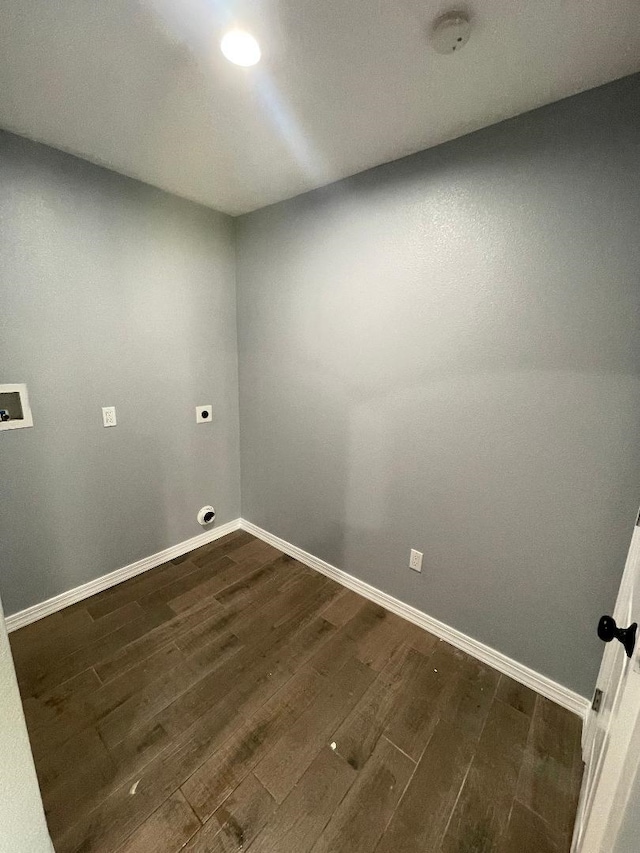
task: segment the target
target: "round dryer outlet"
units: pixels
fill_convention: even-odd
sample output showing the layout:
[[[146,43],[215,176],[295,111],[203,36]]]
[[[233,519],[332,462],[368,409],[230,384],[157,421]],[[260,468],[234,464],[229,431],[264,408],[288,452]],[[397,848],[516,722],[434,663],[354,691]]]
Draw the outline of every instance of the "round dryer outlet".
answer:
[[[439,54],[452,54],[462,49],[469,39],[471,26],[468,15],[463,12],[453,12],[445,13],[435,21],[431,32],[431,41],[434,48]]]
[[[198,511],[197,519],[198,523],[203,526],[207,526],[212,523],[215,519],[215,509],[211,506],[205,506]]]

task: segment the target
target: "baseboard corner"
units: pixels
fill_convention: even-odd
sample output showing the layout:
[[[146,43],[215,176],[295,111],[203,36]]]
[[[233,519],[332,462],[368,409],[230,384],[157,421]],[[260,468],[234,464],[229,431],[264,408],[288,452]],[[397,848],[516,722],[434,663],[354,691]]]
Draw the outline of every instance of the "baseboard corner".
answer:
[[[589,700],[567,687],[513,659],[493,648],[430,616],[426,613],[412,606],[328,563],[241,517],[240,527],[311,568],[333,579],[337,582],[426,630],[511,678],[586,720],[590,704]]]

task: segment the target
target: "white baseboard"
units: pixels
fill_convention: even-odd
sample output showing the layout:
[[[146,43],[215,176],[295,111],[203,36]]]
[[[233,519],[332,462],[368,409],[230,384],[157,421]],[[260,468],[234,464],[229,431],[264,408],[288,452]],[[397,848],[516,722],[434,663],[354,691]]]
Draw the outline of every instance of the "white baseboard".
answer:
[[[382,591],[335,567],[242,518],[239,523],[242,529],[261,539],[313,569],[318,571],[357,593],[419,626],[465,652],[581,717],[586,717],[590,704],[588,699],[494,649]]]
[[[474,657],[580,716],[586,717],[590,704],[588,699],[473,638],[320,559],[244,519],[237,519],[205,532],[19,612],[6,617],[6,629],[11,632],[191,551],[238,529],[242,529],[370,600],[412,622]]]
[[[61,594],[6,617],[6,627],[9,632],[13,631],[109,588],[218,539],[241,528],[240,519],[235,519],[154,554],[137,561]]]

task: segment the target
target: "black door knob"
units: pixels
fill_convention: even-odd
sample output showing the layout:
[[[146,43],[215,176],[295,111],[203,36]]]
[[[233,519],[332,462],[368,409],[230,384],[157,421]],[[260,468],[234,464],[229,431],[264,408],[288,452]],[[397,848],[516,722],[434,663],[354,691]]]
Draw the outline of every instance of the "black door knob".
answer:
[[[622,643],[628,658],[631,658],[635,644],[637,627],[637,623],[633,623],[627,628],[618,628],[615,619],[607,615],[603,615],[599,621],[597,632],[600,639],[607,643],[615,639]]]

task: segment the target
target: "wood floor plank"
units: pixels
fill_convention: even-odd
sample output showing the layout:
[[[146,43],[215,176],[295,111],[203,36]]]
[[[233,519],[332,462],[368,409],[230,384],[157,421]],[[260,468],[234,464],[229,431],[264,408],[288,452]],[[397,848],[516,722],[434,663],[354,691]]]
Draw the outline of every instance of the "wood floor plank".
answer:
[[[160,610],[166,617],[150,627],[146,632],[131,638],[129,642],[117,646],[107,654],[104,654],[94,667],[102,682],[106,683],[120,676],[157,652],[162,646],[172,643],[177,644],[183,634],[202,623],[204,619],[213,614],[221,612],[220,606],[215,601],[207,600],[202,603],[202,607],[193,607],[189,610],[176,614],[164,604]]]
[[[246,544],[255,541],[255,537],[244,531],[236,531],[235,535],[231,538],[217,541],[208,546],[204,552],[197,554],[192,557],[192,562],[198,567],[213,562],[222,556],[232,556],[234,552]]]
[[[24,685],[30,678],[38,678],[39,673],[54,669],[58,666],[59,662],[106,637],[121,628],[145,615],[143,610],[136,602],[132,602],[110,613],[102,619],[96,621],[92,619],[81,627],[51,639],[45,648],[38,649],[28,658],[21,657],[15,664],[19,682]]]
[[[421,628],[415,625],[415,629],[411,635],[410,643],[412,648],[428,657],[434,652],[439,642],[436,636]]]
[[[98,619],[130,602],[136,601],[151,592],[156,591],[177,580],[205,564],[213,564],[220,558],[248,541],[249,535],[237,531],[186,555],[176,561],[171,561],[134,577],[91,598],[84,602],[93,618]]]
[[[49,831],[54,839],[72,823],[77,815],[94,806],[103,796],[102,792],[110,787],[118,777],[118,767],[106,749],[101,752],[95,752],[86,756],[85,760],[66,770],[65,774],[60,774],[55,785],[42,792]]]
[[[497,849],[507,826],[516,790],[529,730],[530,718],[496,699],[493,704],[450,822],[443,844],[444,853],[465,853],[470,850],[476,853],[491,853]]]
[[[183,576],[193,566],[168,562],[148,572],[144,572],[105,591],[87,600],[87,608],[93,619],[99,620],[109,613],[139,599],[151,591],[157,590]]]
[[[54,843],[57,853],[112,853],[191,775],[217,746],[226,739],[237,724],[235,709],[229,704],[223,709],[219,707],[214,717],[207,721],[207,725],[193,731],[190,737],[183,740],[174,748],[167,748],[144,766],[139,779],[130,778],[111,791],[89,811],[83,811],[65,832],[54,835]],[[138,782],[135,793],[131,793],[134,782]]]
[[[517,682],[505,675],[501,675],[496,696],[505,703],[527,715],[532,716],[534,711],[537,694],[529,688]]]
[[[226,607],[242,605],[246,607],[251,602],[285,588],[287,584],[303,579],[304,573],[299,564],[284,556],[280,556],[276,559],[261,565],[235,583],[228,586],[219,592],[216,596],[217,600]],[[244,562],[237,565],[243,567],[248,564]]]
[[[464,669],[466,677],[475,681],[477,677],[482,678],[489,668],[467,655],[459,649],[440,639],[430,656],[431,666],[441,674],[453,675],[459,673]],[[494,676],[497,683],[499,676],[496,672]]]
[[[254,539],[243,546],[230,552],[229,555],[235,562],[244,563],[257,559],[258,563],[272,561],[282,556],[283,552],[262,540]]]
[[[43,636],[45,622],[46,624],[48,633],[52,633],[62,625],[65,611],[69,611],[76,617],[80,616],[81,621],[85,620],[88,614],[78,614],[79,607],[76,605],[53,613],[43,619],[37,620],[17,629],[9,634],[9,638],[19,640],[18,647],[19,652],[21,647],[30,645],[33,642],[39,641]],[[86,611],[86,606],[81,608]]]
[[[138,728],[129,733],[126,738],[108,751],[118,769],[112,784],[102,790],[102,799],[108,797],[115,789],[128,780],[133,781],[144,773],[147,766],[164,752],[180,745],[181,741],[171,736],[158,722],[154,721],[151,725]]]
[[[341,626],[334,637],[314,659],[314,665],[319,672],[326,674],[336,670],[347,661],[355,657],[376,671],[382,671],[402,645],[408,644],[413,626],[370,602],[366,602],[357,609],[355,614]]]
[[[38,696],[87,669],[93,667],[99,675],[99,663],[129,645],[132,641],[144,637],[148,632],[170,620],[174,614],[167,607],[161,607],[152,611],[144,612],[141,617],[120,627],[95,642],[88,644],[69,655],[55,662],[47,661],[40,668],[32,668],[19,683],[22,696],[29,695]]]
[[[228,697],[233,697],[245,714],[249,714],[269,699],[292,676],[291,659],[294,655],[301,664],[325,641],[327,634],[325,626],[330,624],[316,619],[304,625],[290,637],[286,634],[278,637],[272,635],[270,644],[247,642],[244,648],[223,667],[203,679],[158,715],[157,720],[169,733],[177,735],[209,709]]]
[[[532,742],[538,753],[552,755],[566,766],[571,766],[578,751],[574,749],[581,739],[581,720],[579,716],[563,708],[545,697],[538,695],[536,699],[536,705],[534,713],[534,723],[532,727]]]
[[[250,773],[214,813],[201,829],[184,848],[184,853],[237,853],[247,848],[271,818],[276,808],[276,803],[255,777]]]
[[[109,850],[123,833],[130,832],[171,793],[172,784],[182,784],[233,729],[238,723],[238,709],[244,694],[254,690],[255,668],[236,689],[235,693],[224,690],[211,704],[211,693],[206,691],[202,695],[198,715],[205,714],[204,719],[196,719],[194,726],[184,732],[185,736],[180,745],[174,747],[168,758],[161,752],[144,766],[141,783],[135,798],[128,798],[128,781],[109,793],[105,800],[90,813],[82,815],[76,825],[63,837],[57,841],[63,849],[74,850],[78,839],[90,837],[93,841],[90,849]],[[174,722],[184,726],[184,711],[193,711],[193,707],[180,708]],[[134,762],[138,751],[137,744],[129,751]],[[262,661],[266,671],[271,664],[267,657]]]
[[[570,836],[563,837],[552,829],[547,823],[520,803],[514,802],[508,825],[497,853],[569,853],[570,847]]]
[[[347,635],[356,643],[359,659],[368,666],[377,671],[381,671],[386,665],[395,651],[402,643],[407,641],[413,632],[412,626],[398,616],[371,602],[367,602],[362,609],[357,612],[356,616],[346,623],[345,628]]]
[[[328,675],[342,667],[349,661],[357,657],[358,651],[355,641],[348,636],[342,628],[335,632],[333,636],[312,658],[312,664],[317,671],[324,675]]]
[[[289,729],[270,753],[254,768],[254,773],[278,803],[282,802],[303,775],[317,754],[328,741],[330,735],[359,700],[373,680],[373,673],[358,660],[353,660],[326,680],[323,692],[318,698]]]
[[[242,647],[240,641],[232,634],[227,634],[195,655],[182,660],[172,669],[165,672],[142,689],[122,702],[98,723],[97,727],[101,737],[107,746],[112,746],[124,740],[130,730],[138,727],[145,721],[151,719],[205,677],[215,672],[230,658],[239,652]]]
[[[197,815],[204,823],[217,810],[231,792],[275,745],[292,724],[320,694],[326,682],[313,668],[305,668],[295,676],[263,706],[245,721],[241,718],[240,724],[232,736],[195,771],[183,784],[182,789]]]
[[[578,717],[542,697],[537,697],[530,733],[518,786],[518,800],[549,823],[561,835],[570,834],[577,805],[583,768],[580,747],[580,722]]]
[[[215,642],[222,636],[233,632],[234,624],[243,614],[242,608],[207,608],[201,611],[195,618],[193,627],[179,633],[174,640],[176,647],[186,656],[195,655]]]
[[[241,640],[268,643],[294,629],[306,618],[315,616],[322,608],[334,598],[336,593],[328,579],[319,577],[312,579],[302,578],[276,595],[260,609],[260,618],[256,619],[250,607],[244,617],[234,627],[234,631]]]
[[[245,533],[238,531],[12,634],[11,638],[47,820],[57,853],[144,853],[148,850],[227,853],[409,853],[567,853],[581,772],[580,720],[471,657]]]
[[[230,677],[229,685],[235,684],[234,689],[221,690],[217,696],[205,692],[194,721],[193,706],[173,708],[174,717],[163,711],[147,729],[133,731],[127,741],[119,744],[113,752],[119,771],[111,785],[104,791],[103,802],[95,805],[94,814],[84,812],[76,817],[81,824],[76,830],[78,836],[88,832],[90,827],[98,845],[104,843],[108,849],[109,840],[144,819],[148,809],[154,810],[168,795],[171,773],[180,785],[243,723],[242,708],[250,711],[255,695],[261,693],[265,701],[290,679],[291,673],[285,669],[283,679],[268,677],[277,663],[277,651],[266,655],[240,678],[242,667]],[[312,653],[318,637],[322,640],[324,629],[316,629],[313,622],[285,642],[279,651],[286,659],[302,661]],[[127,796],[127,790],[135,776],[145,779],[145,796],[131,803]],[[162,718],[169,727],[172,735],[160,724]],[[323,620],[316,618],[316,622],[332,627]],[[71,831],[71,844],[77,836]],[[255,649],[250,657],[258,658]],[[304,649],[309,642],[310,647],[305,654]],[[168,750],[171,758],[165,757]]]
[[[172,642],[159,647],[156,652],[143,659],[136,665],[126,670],[120,675],[104,683],[83,701],[84,713],[97,723],[125,702],[135,696],[162,675],[185,663],[186,657],[182,651]]]
[[[136,763],[142,749],[148,754],[157,752],[162,748],[167,737],[176,738],[188,733],[191,726],[207,726],[207,718],[216,722],[216,715],[227,715],[230,706],[240,721],[270,699],[310,657],[335,629],[323,619],[317,617],[290,636],[286,634],[270,647],[248,645],[222,667],[213,677],[205,679],[150,721],[148,726],[131,732],[127,740],[118,746],[118,752],[124,751],[124,760]],[[154,737],[154,732],[159,732],[159,737]],[[150,739],[151,746],[145,746]]]
[[[40,620],[34,622],[9,634],[9,639],[14,663],[17,671],[26,666],[29,659],[33,658],[38,659],[40,655],[47,656],[50,652],[51,646],[68,635],[74,635],[84,629],[94,621],[86,609],[85,602],[81,602],[74,610],[72,614],[65,615],[65,611],[60,611]]]
[[[447,720],[457,726],[469,736],[475,739],[479,738],[483,729],[494,700],[496,688],[494,684],[484,684],[468,679],[462,671],[453,677],[443,692],[438,711],[440,717]]]
[[[117,853],[166,853],[178,853],[202,826],[180,791],[176,791],[118,849]]]
[[[289,636],[279,639],[264,657],[264,665],[267,669],[267,676],[261,679],[262,664],[258,669],[257,674],[258,678],[252,683],[249,690],[244,691],[242,699],[244,713],[250,714],[272,696],[274,692],[287,682],[293,674],[307,663],[310,659],[333,635],[335,627],[319,616],[309,614],[305,619],[300,628]]]
[[[41,792],[45,794],[64,781],[67,776],[76,772],[77,768],[85,764],[107,756],[107,751],[95,728],[88,726],[61,745],[50,749],[44,748],[38,752],[34,752],[34,759]]]
[[[201,557],[214,551],[222,555],[229,552],[247,541],[246,537],[249,534],[239,529],[226,534],[222,537],[212,541],[186,554],[187,558],[192,562],[194,562]]]
[[[41,732],[49,739],[52,728],[56,728],[70,706],[75,705],[101,687],[101,682],[93,668],[89,668],[36,697],[28,697],[23,700],[23,707],[32,741],[37,739]]]
[[[392,817],[396,807],[417,765],[387,740],[382,738],[337,809],[317,842],[312,849],[312,853],[372,853]]]
[[[138,779],[142,779],[152,761],[174,746],[173,741],[159,725],[134,741],[120,744],[101,755],[89,754],[84,762],[78,762],[66,773],[60,776],[54,789],[45,796],[45,803],[50,832],[55,841],[76,823],[84,821],[88,826],[92,815],[98,816],[103,808],[108,812],[113,797],[124,796]],[[152,808],[143,814],[137,822],[133,821],[132,830],[178,786],[169,784],[152,802]],[[113,822],[117,823],[117,815]]]
[[[50,786],[41,789],[49,831],[54,838],[76,820],[77,815],[92,807],[104,797],[103,793],[112,783],[117,776],[118,768],[105,748],[100,751],[96,744],[90,743],[91,751],[86,754],[84,760],[74,762],[57,775]],[[91,730],[84,730],[82,740],[86,740],[86,732]]]
[[[169,601],[169,606],[176,612],[184,611],[206,598],[216,598],[227,605],[233,598],[233,591],[239,588],[243,591],[251,588],[262,579],[266,580],[271,575],[277,573],[278,569],[277,561],[256,559],[250,559],[240,563],[233,562],[223,570],[212,575],[201,584]],[[219,598],[223,593],[227,593],[224,598]]]
[[[366,600],[351,590],[344,590],[322,613],[323,617],[338,627],[341,627],[357,615],[357,613],[366,605]]]
[[[158,589],[152,590],[136,600],[143,609],[152,609],[160,605],[165,604],[181,595],[194,589],[213,576],[223,575],[225,571],[231,569],[232,575],[237,571],[234,562],[227,556],[222,556],[210,565],[199,568],[193,567],[184,571],[180,577]]]
[[[357,771],[365,765],[383,734],[387,729],[398,705],[402,705],[407,700],[401,696],[407,688],[407,680],[411,677],[412,667],[405,664],[411,650],[407,647],[398,653],[376,679],[331,737],[331,741],[336,744],[336,751]]]
[[[398,747],[416,761],[419,759],[440,717],[442,697],[451,684],[458,670],[450,670],[443,666],[439,668],[433,667],[432,658],[428,658],[411,648],[407,656],[401,673],[402,681],[395,699],[393,710],[385,730],[385,735]]]
[[[70,696],[64,707],[59,708],[60,713],[57,720],[46,726],[33,730],[32,739],[32,748],[35,754],[50,754],[58,748],[61,756],[67,755],[62,746],[79,738],[87,727],[94,727],[118,707],[140,695],[144,689],[167,672],[185,662],[186,658],[175,645],[168,645],[159,649],[157,653],[126,672],[120,677],[104,685],[94,676],[99,686],[89,693],[78,692]],[[73,764],[68,771],[73,772]],[[30,699],[26,702],[38,701]]]
[[[176,641],[179,647],[188,653],[192,653],[222,633],[230,631],[238,632],[245,628],[248,622],[255,621],[258,612],[252,612],[250,605],[256,603],[259,609],[273,600],[282,590],[285,578],[280,565],[276,561],[253,572],[239,581],[221,590],[216,591],[215,601],[218,607],[211,609],[212,615],[182,634]]]
[[[407,851],[418,853],[437,850],[473,756],[475,743],[461,735],[460,730],[445,721],[440,721],[437,725],[406,791],[374,853],[397,853]]]
[[[132,697],[169,667],[178,665],[181,656],[176,648],[170,646],[161,650],[159,654],[142,663],[136,670],[130,670],[121,678],[99,688],[90,696],[78,697],[76,706],[65,713],[63,737],[58,736],[63,732],[59,726],[50,729],[53,740],[32,741],[38,769],[42,769],[48,774],[40,781],[46,791],[64,775],[77,776],[97,762],[101,764],[113,762],[119,770],[127,759],[121,750],[107,761],[104,755],[105,746],[95,727],[109,712]],[[146,743],[140,740],[130,754],[135,753],[136,760],[141,760],[150,747],[161,747],[157,736]],[[159,730],[165,743],[168,739],[165,732]],[[55,745],[58,740],[63,741],[61,745]]]
[[[67,634],[64,642],[56,641],[55,647],[50,647],[52,654],[59,658],[75,652],[78,648],[94,642],[120,628],[134,621],[144,615],[139,602],[130,602],[99,619],[92,619],[92,623],[79,630],[75,630]]]
[[[462,677],[476,686],[487,689],[493,693],[495,693],[499,684],[500,676],[496,670],[484,663],[442,642],[433,654],[430,660],[434,661],[434,666],[438,665],[437,659],[439,651],[443,651],[446,655],[455,654],[457,659],[457,667],[459,672]]]
[[[329,748],[325,747],[320,753],[284,802],[275,812],[272,819],[247,849],[252,853],[309,853],[333,813],[356,778],[356,772]]]
[[[226,696],[191,726],[175,744],[171,744],[145,765],[140,774],[135,795],[130,795],[130,786],[134,780],[132,775],[123,783],[107,792],[107,796],[90,811],[78,815],[76,823],[65,832],[54,838],[57,853],[100,851],[100,853],[109,853],[149,816],[179,786],[183,786],[189,778],[237,729],[244,719],[238,713],[238,700],[234,694]]]

